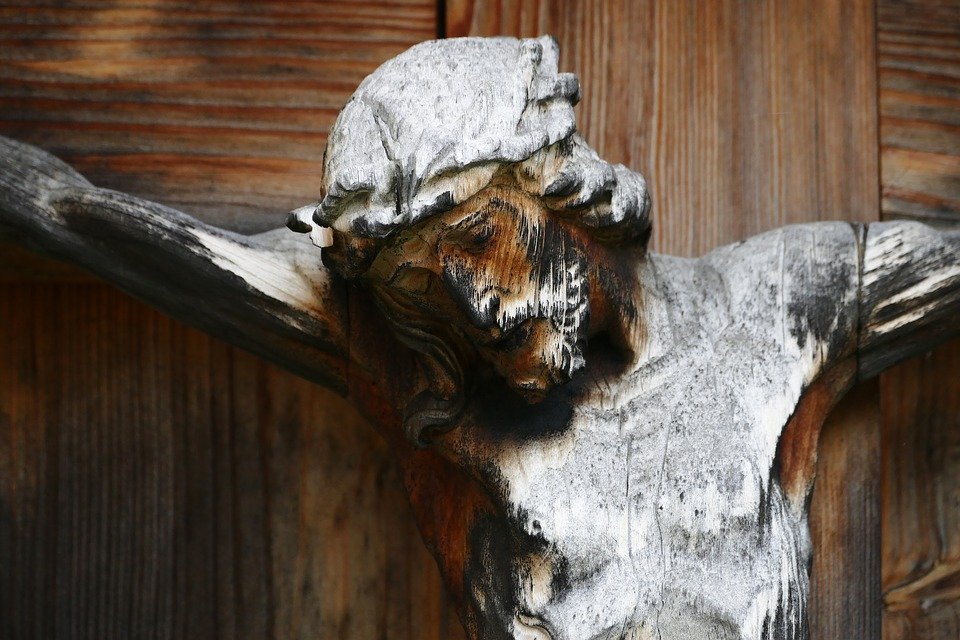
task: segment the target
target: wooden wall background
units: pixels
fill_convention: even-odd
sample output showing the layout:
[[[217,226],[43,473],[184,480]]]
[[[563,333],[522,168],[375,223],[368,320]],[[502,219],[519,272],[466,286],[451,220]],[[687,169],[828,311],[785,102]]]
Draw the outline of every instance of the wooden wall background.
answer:
[[[655,200],[655,249],[689,255],[781,224],[820,219],[876,220],[903,216],[942,223],[960,220],[960,2],[869,0],[574,1],[356,0],[301,2],[72,0],[0,4],[0,133],[40,145],[66,159],[96,183],[165,202],[223,226],[251,232],[280,225],[283,212],[315,197],[325,133],[356,84],[379,63],[418,41],[438,36],[553,33],[560,41],[563,67],[579,73],[584,89],[580,126],[605,158],[630,164],[648,177]],[[344,401],[159,314],[76,270],[2,244],[0,267],[0,638],[462,638],[434,567],[418,538],[387,449]],[[960,632],[960,344],[952,343],[860,387],[835,411],[825,431],[812,525],[815,544],[813,630],[815,638],[957,638]]]

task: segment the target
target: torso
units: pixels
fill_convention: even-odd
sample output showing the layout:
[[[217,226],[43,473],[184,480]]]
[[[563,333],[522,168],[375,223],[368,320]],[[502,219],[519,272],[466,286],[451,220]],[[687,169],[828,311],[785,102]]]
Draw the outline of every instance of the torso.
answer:
[[[649,336],[642,359],[626,372],[611,376],[591,372],[537,407],[473,411],[449,443],[451,454],[476,474],[505,511],[511,531],[490,532],[487,553],[507,556],[513,583],[496,585],[478,563],[477,582],[498,594],[480,597],[491,615],[513,621],[513,638],[795,638],[803,626],[809,554],[805,516],[788,507],[774,470],[777,441],[806,386],[849,347],[853,337],[858,273],[855,234],[849,225],[839,223],[791,227],[724,248],[696,261],[652,256],[644,266],[645,313]],[[830,308],[829,317],[810,317],[809,308]],[[481,459],[497,461],[492,467],[472,464]],[[476,406],[490,406],[489,396]]]

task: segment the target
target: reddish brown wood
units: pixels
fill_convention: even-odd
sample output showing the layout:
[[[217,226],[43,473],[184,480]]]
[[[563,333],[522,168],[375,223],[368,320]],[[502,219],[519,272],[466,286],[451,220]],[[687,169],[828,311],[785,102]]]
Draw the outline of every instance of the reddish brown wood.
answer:
[[[275,0],[255,4],[234,0],[197,3],[150,2],[131,5],[104,0],[17,4],[0,8],[0,130],[5,135],[41,146],[63,158],[97,185],[122,190],[187,211],[208,222],[240,230],[263,230],[283,225],[283,213],[318,197],[320,165],[327,131],[354,88],[374,67],[420,40],[436,37],[435,1],[366,2],[350,1],[289,3]]]
[[[78,282],[95,282],[96,278],[81,268],[38,254],[19,245],[8,239],[0,239],[0,282],[42,282],[55,283]]]
[[[7,638],[49,637],[400,638],[455,638],[460,626],[448,606],[434,563],[425,551],[413,524],[391,451],[344,400],[156,313],[102,284],[81,285],[5,285],[0,288],[0,313],[6,329],[0,333],[0,571],[0,636]]]

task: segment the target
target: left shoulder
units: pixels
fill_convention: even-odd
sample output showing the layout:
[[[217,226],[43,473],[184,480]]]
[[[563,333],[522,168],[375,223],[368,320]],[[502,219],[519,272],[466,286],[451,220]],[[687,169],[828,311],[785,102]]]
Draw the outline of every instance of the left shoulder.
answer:
[[[752,236],[742,241],[718,248],[701,258],[703,262],[731,277],[749,277],[757,273],[771,273],[771,267],[779,274],[782,268],[785,275],[803,279],[827,277],[841,282],[851,280],[855,282],[859,263],[859,248],[864,227],[858,224],[843,222],[821,222],[804,224],[790,225]]]
[[[844,222],[825,222],[787,226],[755,236],[738,243],[719,248],[701,259],[704,266],[716,271],[722,279],[730,297],[731,311],[760,324],[776,323],[787,338],[803,351],[813,348],[832,360],[843,356],[854,347],[856,339],[858,290],[860,277],[860,243],[864,227]]]

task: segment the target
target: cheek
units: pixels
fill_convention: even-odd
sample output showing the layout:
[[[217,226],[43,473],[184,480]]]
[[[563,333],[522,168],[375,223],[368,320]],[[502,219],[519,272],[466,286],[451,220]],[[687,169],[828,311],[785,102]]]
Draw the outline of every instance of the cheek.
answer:
[[[515,252],[512,260],[505,259],[502,253],[448,255],[441,260],[442,269],[441,278],[449,296],[464,313],[471,324],[478,329],[509,331],[528,318],[551,319],[559,330],[577,340],[583,329],[581,323],[586,320],[589,295],[585,262],[581,253],[572,244],[558,243],[549,245],[551,250],[532,257],[523,251]]]

